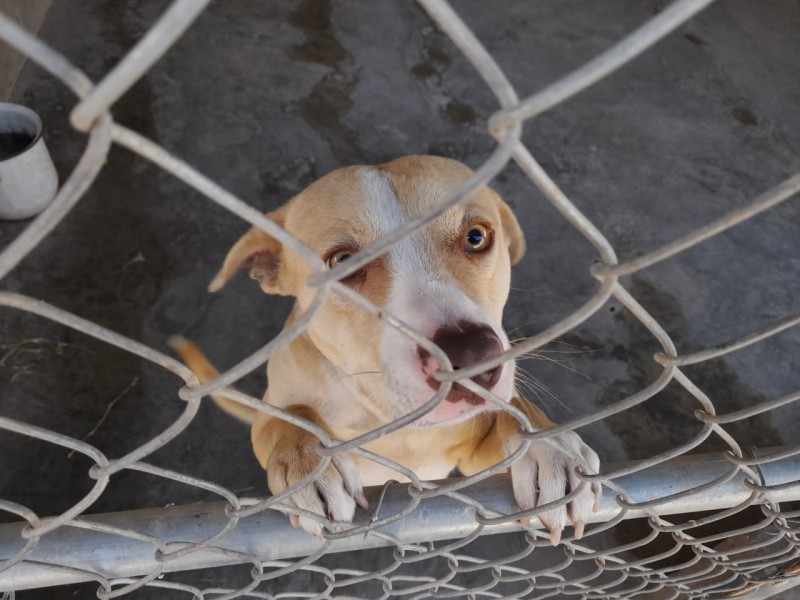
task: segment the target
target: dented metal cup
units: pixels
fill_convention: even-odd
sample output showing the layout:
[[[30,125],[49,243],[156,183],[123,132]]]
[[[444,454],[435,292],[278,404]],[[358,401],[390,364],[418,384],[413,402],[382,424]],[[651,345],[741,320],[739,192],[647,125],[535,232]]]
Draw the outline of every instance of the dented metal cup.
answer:
[[[53,201],[58,189],[58,177],[42,136],[42,121],[36,113],[26,107],[9,103],[0,103],[0,220],[17,220],[26,219],[36,215],[42,211]]]

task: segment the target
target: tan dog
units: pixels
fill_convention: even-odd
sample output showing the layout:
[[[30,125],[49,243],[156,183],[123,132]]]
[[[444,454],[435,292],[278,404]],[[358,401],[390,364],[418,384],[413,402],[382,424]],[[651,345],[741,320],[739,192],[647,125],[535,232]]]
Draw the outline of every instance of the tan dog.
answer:
[[[526,245],[516,217],[496,193],[485,187],[345,280],[349,286],[427,336],[445,352],[455,369],[468,367],[510,348],[500,322],[509,291],[511,266],[522,258]],[[269,387],[263,400],[316,424],[337,440],[348,440],[380,427],[430,401],[440,384],[433,376],[440,365],[431,355],[397,330],[336,294],[330,294],[304,333],[270,359],[268,366]],[[306,244],[332,267],[414,216],[429,209],[472,176],[472,170],[453,160],[429,156],[410,156],[380,166],[349,166],[326,175],[268,217]],[[442,479],[456,467],[465,475],[474,474],[499,462],[522,444],[519,421],[456,384],[445,399],[431,411],[408,426],[363,447],[412,470],[422,479]],[[599,458],[575,433],[569,432],[533,442],[525,455],[511,466],[515,499],[524,510],[557,500],[577,487],[576,466],[596,474]],[[239,270],[247,267],[266,293],[295,296],[298,301],[287,325],[310,304],[316,290],[305,284],[312,271],[304,261],[261,230],[253,228],[234,245],[209,289],[217,291]],[[215,400],[227,411],[252,423],[252,447],[266,473],[274,495],[308,475],[319,463],[317,437],[298,427],[220,397]],[[356,455],[339,455],[316,482],[291,496],[296,506],[338,521],[352,521],[357,502],[367,508],[361,485],[377,485],[402,474]],[[571,503],[539,515],[557,544],[569,517],[579,538],[600,495],[600,486],[587,486]],[[473,377],[474,382],[524,411],[535,428],[546,429],[553,425],[535,406],[514,396],[514,361]],[[204,383],[218,375],[192,343],[179,340],[174,346]],[[319,536],[323,528],[313,519],[293,517],[292,522]]]

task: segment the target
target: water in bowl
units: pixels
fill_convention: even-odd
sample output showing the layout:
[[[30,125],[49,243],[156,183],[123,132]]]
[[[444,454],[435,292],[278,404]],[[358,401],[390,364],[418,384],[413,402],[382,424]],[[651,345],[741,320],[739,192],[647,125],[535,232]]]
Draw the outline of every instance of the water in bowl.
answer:
[[[23,132],[6,131],[0,133],[0,161],[9,159],[19,154],[29,147],[34,142],[35,137],[29,133]]]

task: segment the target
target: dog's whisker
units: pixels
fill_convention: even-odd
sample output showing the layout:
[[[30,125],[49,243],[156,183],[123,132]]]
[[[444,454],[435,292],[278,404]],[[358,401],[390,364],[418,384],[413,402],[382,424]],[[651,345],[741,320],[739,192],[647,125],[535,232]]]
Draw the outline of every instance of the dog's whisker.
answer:
[[[539,404],[546,406],[551,399],[549,398],[548,394],[544,394],[538,389],[531,384],[527,382],[523,384],[525,390],[529,393],[536,399]],[[556,399],[557,402],[565,408],[568,408],[561,402]]]
[[[510,335],[519,330],[532,324],[532,322],[530,322],[518,326],[513,329],[508,331],[506,335]],[[517,289],[515,288],[510,288],[513,289]],[[526,338],[522,338],[520,339],[524,339]]]
[[[539,355],[538,359],[553,363],[570,371],[588,380],[592,379],[586,374],[568,365],[561,361],[559,361],[550,357]]]
[[[541,349],[537,349],[523,354],[517,357],[517,360],[523,360],[527,359],[547,361],[562,367],[583,377],[590,381],[590,377],[584,373],[565,363],[547,355],[548,354],[578,354],[582,352],[574,351],[562,351]],[[584,352],[598,351],[600,350],[585,350]]]
[[[537,352],[546,353],[581,354],[599,352],[605,349],[605,347],[591,348],[584,346],[580,346],[559,340],[552,340],[543,347],[536,350]],[[530,336],[525,336],[508,341],[513,346],[530,339]],[[556,350],[549,347],[553,345],[562,345],[570,347],[572,350]],[[519,329],[519,327],[507,333],[509,334]]]
[[[566,350],[556,350],[545,347],[535,350],[541,354],[560,354],[577,355],[600,352],[606,348],[599,348],[589,349],[589,348]]]
[[[558,361],[555,359],[546,356],[537,351],[533,351],[521,355],[517,357],[517,360],[539,360],[546,361],[555,362],[561,366],[565,366],[567,368],[563,363]]]
[[[544,401],[539,392],[527,381],[518,378],[516,382],[523,390],[525,392],[529,393],[536,398],[539,404],[544,404]],[[526,394],[520,394],[524,396]]]
[[[522,354],[517,357],[517,360],[526,359],[530,358],[533,359],[539,358],[541,356],[539,351],[535,350],[534,350]]]
[[[539,381],[526,371],[518,366],[517,369],[517,378],[520,380],[525,382],[534,389],[540,391],[572,414],[576,413],[545,385]],[[541,396],[537,395],[541,401]]]
[[[530,377],[526,374],[521,373],[517,373],[517,375],[515,383],[517,383],[523,387],[527,390],[531,391],[538,396],[538,392],[537,392],[535,387],[531,384]]]
[[[550,357],[539,354],[532,354],[528,355],[523,355],[517,359],[526,359],[539,360],[555,364],[572,372],[588,380],[592,380],[589,376],[582,372],[568,365],[563,362]]]
[[[549,343],[552,344],[558,344],[572,348],[578,353],[589,352],[596,352],[604,350],[606,346],[601,346],[597,348],[590,348],[586,346],[581,346],[574,344],[561,340],[554,340]]]

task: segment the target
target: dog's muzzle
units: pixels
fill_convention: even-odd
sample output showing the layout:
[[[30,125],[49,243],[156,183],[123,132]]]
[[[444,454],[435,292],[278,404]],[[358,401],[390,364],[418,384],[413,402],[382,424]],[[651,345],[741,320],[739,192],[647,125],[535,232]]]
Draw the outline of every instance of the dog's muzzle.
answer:
[[[441,327],[435,332],[431,339],[447,356],[455,370],[467,368],[498,355],[503,352],[503,344],[492,328],[487,325],[464,321],[460,321],[453,326]],[[426,383],[435,391],[441,387],[441,383],[432,376],[440,367],[439,362],[426,350],[418,345],[417,353],[426,376]],[[455,403],[463,400],[472,405],[479,405],[485,402],[482,398],[455,382],[445,400]],[[475,376],[470,379],[487,390],[491,390],[501,378],[503,364]]]

